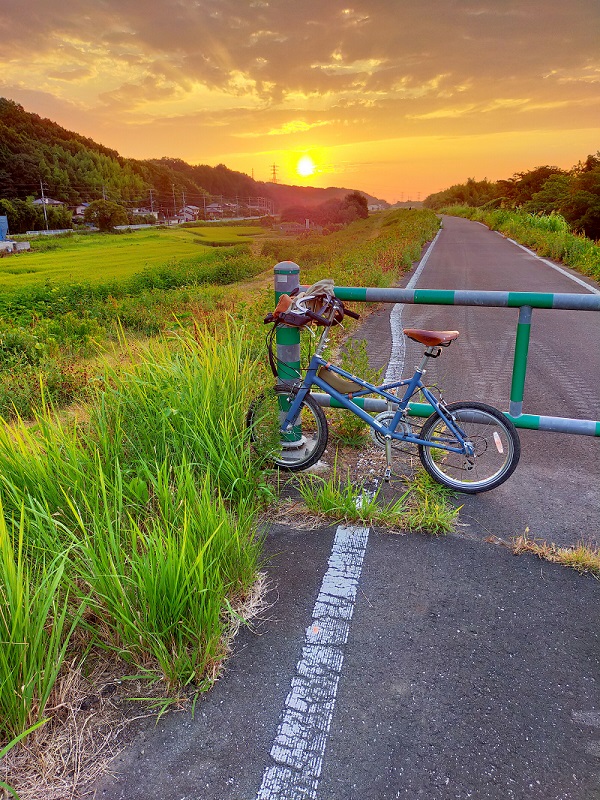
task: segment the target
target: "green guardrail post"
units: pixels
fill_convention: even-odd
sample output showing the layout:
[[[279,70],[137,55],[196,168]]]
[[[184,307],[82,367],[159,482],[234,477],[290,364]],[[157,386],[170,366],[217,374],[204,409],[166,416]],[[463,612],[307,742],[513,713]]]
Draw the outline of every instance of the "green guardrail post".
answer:
[[[531,326],[532,310],[532,306],[521,306],[519,312],[516,337],[513,370],[510,399],[509,412],[511,416],[517,417],[522,414],[524,390]]]
[[[276,330],[276,350],[278,382],[285,384],[297,381],[300,374],[300,332],[299,328],[280,325]],[[274,269],[275,291],[275,304],[282,294],[289,294],[300,286],[299,276],[300,268],[295,262],[283,261],[275,265]],[[302,439],[301,426],[297,424],[284,436],[285,440],[291,442],[298,442]],[[280,398],[281,412],[289,411],[289,404],[284,398]]]
[[[278,326],[276,332],[277,369],[279,382],[285,383],[298,379],[300,364],[300,332],[298,328],[285,326]],[[300,268],[296,263],[289,261],[277,263],[274,268],[275,288],[275,301],[276,305],[282,294],[289,294],[300,286],[299,277]]]

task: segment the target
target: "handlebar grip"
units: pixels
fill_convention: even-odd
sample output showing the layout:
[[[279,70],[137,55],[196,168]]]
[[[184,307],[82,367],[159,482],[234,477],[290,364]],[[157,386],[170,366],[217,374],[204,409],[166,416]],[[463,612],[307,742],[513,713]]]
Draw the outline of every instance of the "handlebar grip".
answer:
[[[330,326],[332,322],[325,317],[306,308],[305,312],[307,316],[311,319],[320,323],[325,326]]]
[[[357,320],[360,319],[360,315],[357,313],[345,307],[344,308],[344,314],[348,316]]]

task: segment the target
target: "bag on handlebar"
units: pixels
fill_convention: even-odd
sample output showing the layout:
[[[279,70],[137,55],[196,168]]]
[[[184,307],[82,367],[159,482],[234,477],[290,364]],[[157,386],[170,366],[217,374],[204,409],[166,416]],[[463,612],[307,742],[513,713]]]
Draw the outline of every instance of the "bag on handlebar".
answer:
[[[322,279],[310,287],[305,291],[296,293],[292,296],[284,294],[280,297],[276,309],[265,318],[265,322],[275,322],[296,327],[303,327],[311,324],[324,325],[336,324],[342,321],[344,314],[343,305],[334,298],[334,283],[332,279]]]

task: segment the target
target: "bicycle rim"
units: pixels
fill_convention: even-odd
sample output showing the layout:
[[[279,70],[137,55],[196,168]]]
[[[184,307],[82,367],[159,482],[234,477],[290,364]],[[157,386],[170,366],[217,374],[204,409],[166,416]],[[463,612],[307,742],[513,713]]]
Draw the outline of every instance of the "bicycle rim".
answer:
[[[247,421],[251,431],[251,438],[255,452],[262,459],[284,470],[297,471],[305,469],[317,462],[326,448],[328,436],[327,422],[323,412],[309,394],[301,406],[299,417],[289,434],[281,434],[280,425],[289,407],[291,395],[286,387],[276,387],[275,389],[260,396],[254,403],[249,411]]]
[[[419,445],[419,455],[426,471],[437,481],[451,488],[468,493],[477,493],[492,489],[504,482],[516,468],[520,455],[520,445],[517,432],[511,422],[498,410],[481,403],[457,403],[447,406],[458,425],[472,443],[475,451],[472,457],[433,447]],[[422,431],[422,439],[458,448],[460,444],[439,415],[435,414],[427,420]]]

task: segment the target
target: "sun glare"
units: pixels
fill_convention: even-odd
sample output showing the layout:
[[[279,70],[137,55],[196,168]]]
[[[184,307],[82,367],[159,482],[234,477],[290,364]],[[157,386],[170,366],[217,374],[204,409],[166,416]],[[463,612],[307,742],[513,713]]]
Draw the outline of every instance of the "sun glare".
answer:
[[[306,155],[301,157],[297,165],[297,171],[300,176],[305,177],[312,175],[315,171],[315,165],[311,157]]]

